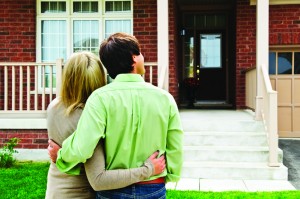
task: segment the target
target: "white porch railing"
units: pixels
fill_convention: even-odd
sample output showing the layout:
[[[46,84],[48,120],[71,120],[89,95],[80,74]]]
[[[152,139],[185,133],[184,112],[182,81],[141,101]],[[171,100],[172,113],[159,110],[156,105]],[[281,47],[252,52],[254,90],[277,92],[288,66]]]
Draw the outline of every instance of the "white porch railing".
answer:
[[[277,91],[274,91],[272,88],[269,76],[265,66],[261,66],[261,71],[258,71],[262,74],[264,85],[257,85],[257,81],[256,70],[250,70],[246,72],[246,106],[253,109],[260,114],[265,126],[265,129],[267,133],[267,137],[269,148],[269,160],[268,165],[275,167],[279,166],[278,157],[278,135],[277,104]],[[257,86],[262,86],[262,96],[257,96]],[[261,110],[255,110],[259,107],[261,107]],[[256,98],[256,103],[255,101]]]
[[[46,110],[49,103],[53,100],[60,89],[63,65],[63,59],[59,59],[54,63],[32,63],[34,62],[22,63],[10,62],[0,63],[0,124],[4,124],[0,128],[4,126],[7,128],[8,118],[11,123],[15,123],[16,119],[46,119]],[[145,62],[146,73],[144,76],[145,80],[153,84],[157,85],[157,63],[153,62]],[[17,128],[21,128],[22,124],[19,124]],[[14,125],[10,125],[13,130]]]
[[[1,86],[0,101],[0,111],[1,115],[0,118],[19,118],[26,117],[35,118],[44,117],[46,112],[47,107],[50,101],[55,98],[55,94],[59,91],[61,79],[62,61],[60,58],[56,63],[34,63],[30,62],[26,63],[18,63],[14,62],[6,63],[0,63]],[[56,89],[55,87],[55,83],[56,81]]]

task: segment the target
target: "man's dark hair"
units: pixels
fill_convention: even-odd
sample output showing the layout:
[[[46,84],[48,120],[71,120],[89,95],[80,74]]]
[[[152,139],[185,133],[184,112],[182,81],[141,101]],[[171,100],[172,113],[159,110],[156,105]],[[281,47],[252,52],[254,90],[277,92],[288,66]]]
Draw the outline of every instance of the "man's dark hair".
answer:
[[[134,36],[124,33],[117,33],[113,34],[105,40],[104,40],[100,46],[99,55],[101,61],[107,70],[107,71],[110,76],[110,77],[114,79],[118,74],[130,73],[133,69],[133,60],[132,56],[135,55],[139,55],[140,53],[140,47],[138,41]]]

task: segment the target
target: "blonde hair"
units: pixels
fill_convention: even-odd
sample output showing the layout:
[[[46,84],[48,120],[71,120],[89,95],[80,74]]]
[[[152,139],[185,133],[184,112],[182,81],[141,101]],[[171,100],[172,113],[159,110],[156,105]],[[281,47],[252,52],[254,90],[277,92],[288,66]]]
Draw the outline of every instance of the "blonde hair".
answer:
[[[70,115],[72,112],[78,108],[83,108],[88,98],[93,91],[105,85],[106,83],[106,71],[100,61],[98,57],[94,54],[90,52],[78,52],[73,54],[67,61],[64,67],[63,72],[61,92],[60,91],[61,98],[61,102],[67,107],[66,111],[66,115]]]

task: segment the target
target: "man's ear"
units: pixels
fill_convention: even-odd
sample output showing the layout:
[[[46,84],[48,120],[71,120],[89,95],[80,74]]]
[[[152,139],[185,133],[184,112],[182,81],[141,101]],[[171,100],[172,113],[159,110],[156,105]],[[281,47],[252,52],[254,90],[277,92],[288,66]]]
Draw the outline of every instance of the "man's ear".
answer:
[[[136,63],[136,55],[132,55],[132,58],[133,62],[132,66],[135,67]]]

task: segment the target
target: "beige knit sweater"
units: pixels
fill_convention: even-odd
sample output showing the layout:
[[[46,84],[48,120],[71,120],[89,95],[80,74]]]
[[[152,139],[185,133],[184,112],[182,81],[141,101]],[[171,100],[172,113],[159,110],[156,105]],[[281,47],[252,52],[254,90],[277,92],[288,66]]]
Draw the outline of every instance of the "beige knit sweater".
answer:
[[[85,164],[80,175],[76,176],[66,174],[59,171],[54,163],[51,163],[48,173],[46,196],[47,199],[54,198],[95,198],[95,194],[94,190],[105,190],[122,188],[134,183],[147,179],[152,175],[154,168],[150,161],[146,161],[144,165],[139,168],[112,170],[105,170],[105,157],[101,140],[100,142],[95,150],[93,155]],[[47,126],[49,138],[53,140],[61,146],[63,141],[72,133],[75,131],[79,118],[82,112],[82,109],[77,110],[67,117],[64,114],[66,107],[59,102],[59,98],[55,98],[49,105],[47,111]]]

